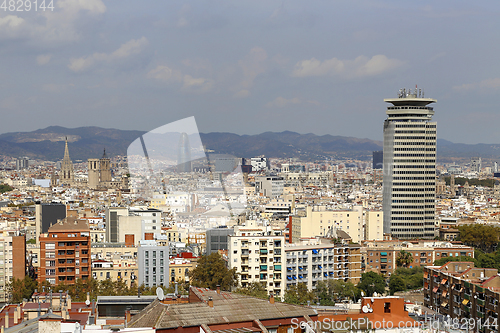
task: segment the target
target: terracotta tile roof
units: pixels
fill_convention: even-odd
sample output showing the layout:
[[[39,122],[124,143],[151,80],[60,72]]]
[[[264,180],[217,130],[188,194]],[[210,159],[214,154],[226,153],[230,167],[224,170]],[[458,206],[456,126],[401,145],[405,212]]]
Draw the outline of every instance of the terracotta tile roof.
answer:
[[[317,315],[316,311],[308,307],[300,306],[277,302],[272,304],[267,300],[257,298],[223,291],[219,294],[213,290],[191,287],[190,291],[196,295],[202,302],[179,304],[163,304],[156,300],[154,301],[140,313],[134,316],[127,327],[141,327],[172,328],[192,326],[220,324],[258,320],[262,320],[278,318],[291,318],[296,317],[301,318],[305,315]],[[208,306],[208,299],[211,296],[213,300],[213,307]]]

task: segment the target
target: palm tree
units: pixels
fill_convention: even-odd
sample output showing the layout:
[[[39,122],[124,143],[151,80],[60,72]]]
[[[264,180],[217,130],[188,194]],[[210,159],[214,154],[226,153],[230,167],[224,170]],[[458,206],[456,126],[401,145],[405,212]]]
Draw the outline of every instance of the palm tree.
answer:
[[[398,267],[402,267],[407,268],[409,264],[411,264],[413,261],[413,257],[411,253],[404,250],[401,250],[398,255],[396,260],[396,264]]]

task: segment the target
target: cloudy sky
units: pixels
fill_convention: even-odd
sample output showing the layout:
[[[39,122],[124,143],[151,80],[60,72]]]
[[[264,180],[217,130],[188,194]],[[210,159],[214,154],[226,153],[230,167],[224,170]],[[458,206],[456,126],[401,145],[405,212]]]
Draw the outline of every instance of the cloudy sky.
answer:
[[[0,132],[29,131],[53,125],[70,127],[97,126],[124,129],[148,130],[190,116],[195,116],[200,131],[246,134],[288,130],[304,133],[343,135],[381,140],[386,106],[382,99],[396,97],[399,88],[423,88],[427,97],[437,99],[434,119],[438,121],[438,137],[456,142],[475,143],[500,143],[500,133],[498,129],[500,80],[500,2],[447,0],[437,1],[359,1],[355,0],[295,1],[226,1],[218,0],[202,1],[54,0],[54,11],[12,11],[0,8]]]

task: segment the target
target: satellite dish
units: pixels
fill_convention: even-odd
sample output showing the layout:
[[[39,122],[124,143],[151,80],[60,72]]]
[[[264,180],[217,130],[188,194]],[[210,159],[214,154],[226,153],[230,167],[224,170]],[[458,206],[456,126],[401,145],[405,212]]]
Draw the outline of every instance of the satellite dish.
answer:
[[[159,286],[156,290],[156,294],[158,299],[161,301],[163,301],[165,297],[164,294],[163,289],[160,287]]]
[[[86,306],[89,306],[90,305],[90,301],[87,299],[85,302]]]
[[[363,291],[361,291],[361,296],[364,297],[365,295]]]
[[[365,304],[362,308],[363,313],[368,313],[369,311],[369,309]]]
[[[374,302],[374,298],[372,296],[371,300],[372,304]]]
[[[374,292],[373,295],[375,297],[377,297],[378,296],[376,292]]]

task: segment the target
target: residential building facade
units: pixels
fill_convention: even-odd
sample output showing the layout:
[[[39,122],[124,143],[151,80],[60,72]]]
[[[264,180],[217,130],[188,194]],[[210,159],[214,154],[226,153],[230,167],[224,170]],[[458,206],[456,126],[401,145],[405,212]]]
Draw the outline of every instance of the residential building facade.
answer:
[[[285,247],[286,261],[284,265],[286,268],[286,283],[287,287],[302,282],[306,284],[309,290],[314,290],[318,282],[330,279],[349,281],[356,285],[360,281],[361,275],[361,260],[360,245],[356,244],[318,244],[316,245],[300,245],[296,246],[292,245]]]
[[[69,217],[49,227],[48,234],[40,235],[40,265],[38,275],[38,282],[47,281],[52,284],[74,284],[77,279],[87,280],[91,275],[91,247],[90,230],[87,221]]]

